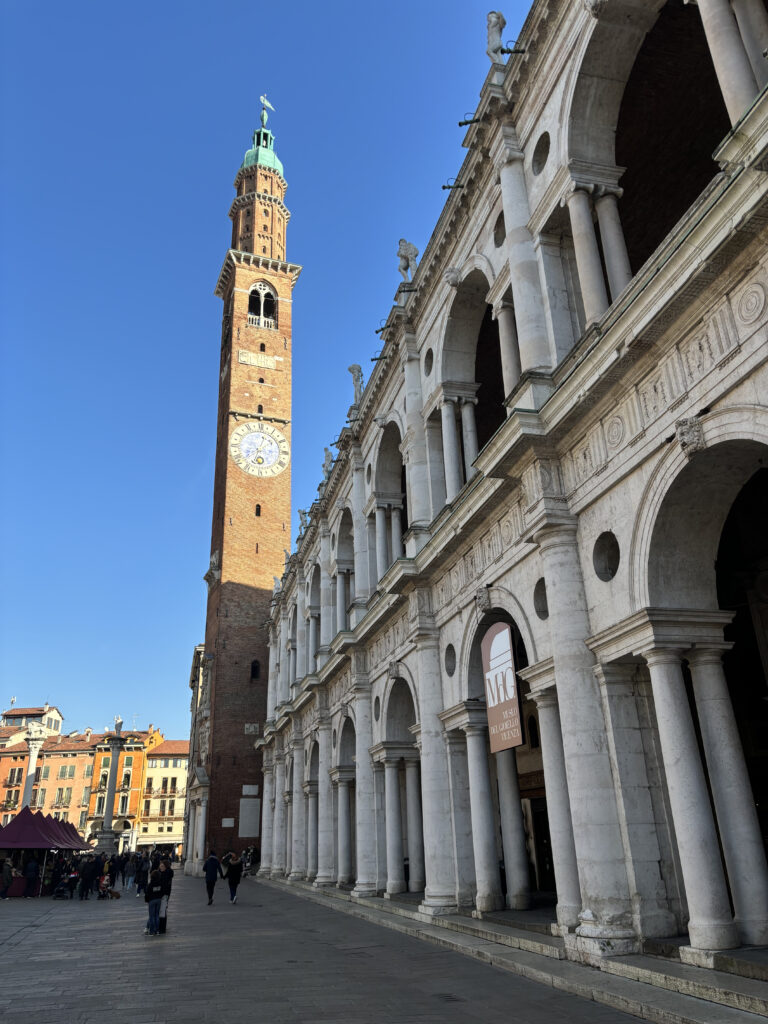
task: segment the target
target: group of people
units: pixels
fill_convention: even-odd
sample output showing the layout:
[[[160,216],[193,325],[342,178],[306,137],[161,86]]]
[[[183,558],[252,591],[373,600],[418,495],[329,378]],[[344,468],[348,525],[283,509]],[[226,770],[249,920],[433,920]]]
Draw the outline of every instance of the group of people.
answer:
[[[219,877],[228,881],[230,894],[230,903],[234,905],[237,901],[237,890],[242,877],[246,862],[246,852],[239,856],[232,851],[228,852],[220,862],[215,851],[211,850],[203,868],[208,898],[208,906],[212,905],[216,883]]]

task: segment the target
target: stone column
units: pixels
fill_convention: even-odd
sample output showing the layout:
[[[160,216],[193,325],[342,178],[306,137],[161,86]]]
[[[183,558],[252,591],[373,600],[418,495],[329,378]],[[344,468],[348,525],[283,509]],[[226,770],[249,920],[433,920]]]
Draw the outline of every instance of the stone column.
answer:
[[[555,680],[561,717],[566,724],[562,737],[581,890],[582,908],[579,935],[599,942],[609,937],[617,951],[619,939],[634,939],[632,908],[612,772],[598,685],[594,675],[594,658],[584,642],[591,633],[577,540],[577,525],[574,519],[553,523],[538,531],[534,537],[539,545],[544,579],[553,582],[548,589],[549,621]]]
[[[382,505],[377,505],[375,512],[376,534],[376,561],[378,578],[381,579],[389,567],[387,535],[387,526],[386,507]]]
[[[511,394],[520,379],[521,371],[520,354],[514,317],[514,309],[512,304],[501,301],[494,309],[494,315],[497,320],[499,329],[500,348],[504,393],[505,397]],[[508,409],[506,415],[510,415],[512,410]]]
[[[345,570],[337,569],[336,580],[336,612],[337,632],[345,631],[347,627],[347,606],[346,577]]]
[[[587,327],[602,317],[609,305],[591,209],[590,197],[582,186],[576,185],[565,200],[569,211],[580,287],[585,316],[585,323]]]
[[[304,784],[304,788],[307,798],[307,881],[314,881],[318,871],[318,784],[313,781],[309,781]]]
[[[293,746],[292,810],[291,845],[291,872],[289,876],[291,880],[300,880],[305,877],[307,860],[305,843],[306,839],[304,814],[305,810],[304,787],[304,747],[302,739],[294,739]]]
[[[718,841],[680,663],[682,651],[674,649],[654,649],[642,652],[649,666],[660,743],[690,919],[688,926],[691,947],[710,949],[735,948],[739,943],[737,928],[732,919],[727,889],[718,852]]]
[[[447,502],[452,502],[461,489],[462,485],[459,448],[454,400],[444,398],[441,405],[443,456],[444,456],[446,493]]]
[[[759,89],[763,88],[768,82],[768,61],[764,55],[768,45],[768,13],[762,0],[732,0],[732,6],[747,55]]]
[[[184,851],[185,860],[184,867],[184,875],[190,875],[194,874],[195,868],[195,846],[197,823],[197,804],[191,801],[188,805],[188,810],[187,829],[185,838]]]
[[[530,888],[528,859],[515,753],[512,748],[495,753],[499,798],[499,805],[507,892],[506,897],[507,906],[512,909],[528,909],[530,905]]]
[[[207,852],[206,848],[207,826],[208,796],[201,796],[200,809],[198,824],[198,839],[197,848],[199,852],[198,856],[201,863],[205,860]]]
[[[487,912],[501,909],[503,904],[488,767],[487,738],[487,727],[467,724],[464,728],[467,746],[468,780],[469,785],[472,832],[477,890],[475,900],[477,910]]]
[[[314,674],[316,670],[316,658],[318,646],[318,622],[319,616],[315,613],[310,613],[309,620],[309,643],[307,651],[308,658],[307,661],[307,674]]]
[[[264,782],[263,791],[262,816],[261,859],[258,877],[269,877],[271,870],[272,859],[274,803],[274,783],[273,766],[265,764],[263,771]]]
[[[317,794],[318,792],[318,807],[317,874],[314,882],[315,886],[331,885],[334,881],[333,862],[333,825],[332,786],[330,777],[331,751],[331,722],[321,720],[318,725],[318,740],[319,762]]]
[[[287,609],[282,609],[280,617],[279,648],[279,682],[278,705],[286,702],[290,700],[289,683],[290,661],[288,647],[288,620]]]
[[[297,653],[295,641],[289,639],[289,676],[291,689],[296,686],[297,678]]]
[[[461,403],[462,434],[463,438],[465,470],[465,477],[468,482],[477,472],[473,464],[478,454],[478,443],[475,416],[475,409],[476,399],[462,398]]]
[[[21,803],[19,810],[30,805],[34,785],[35,775],[39,753],[45,741],[45,735],[36,736],[28,732],[25,737],[28,749],[27,769]],[[110,781],[112,778],[112,766],[110,762]],[[114,784],[112,790],[112,800],[114,803]],[[111,808],[110,810],[110,828],[111,826]],[[106,814],[105,816],[105,828],[106,824]]]
[[[559,711],[556,692],[553,688],[533,694],[537,706],[546,792],[547,811],[557,894],[557,920],[562,929],[571,929],[578,925],[581,906],[581,897],[570,807]]]
[[[386,891],[390,894],[402,892],[406,890],[404,871],[399,769],[400,758],[386,758],[384,762],[385,770],[386,830],[387,840],[387,884]]]
[[[451,846],[450,824],[451,820],[450,789],[446,748],[442,723],[438,716],[443,709],[443,700],[437,628],[431,625],[431,595],[425,590],[410,594],[411,610],[422,608],[417,614],[415,637],[419,685],[422,807],[425,856],[425,898],[421,905],[422,912],[434,914],[450,912],[456,908],[456,895],[454,861]]]
[[[714,67],[732,126],[737,123],[752,103],[757,93],[757,84],[733,11],[728,0],[698,0],[698,6]]]
[[[735,912],[735,921],[744,944],[768,945],[768,867],[755,805],[738,729],[722,664],[721,649],[697,649],[687,655],[691,673],[702,740]]]
[[[373,742],[370,686],[364,668],[364,652],[356,651],[353,656],[355,725],[355,792],[356,882],[353,892],[358,896],[376,896],[376,847],[373,768],[369,750]]]
[[[404,553],[403,548],[402,534],[401,511],[400,507],[392,506],[390,510],[392,559],[393,561],[399,558],[402,558]]]
[[[600,686],[608,747],[613,767],[619,820],[633,906],[633,917],[636,933],[645,937],[661,937],[676,933],[675,917],[668,908],[668,897],[660,869],[662,857],[657,838],[656,820],[647,774],[643,735],[638,714],[635,692],[636,665],[615,663],[596,665],[594,671]]]
[[[427,460],[425,424],[423,419],[420,368],[416,339],[407,335],[403,348],[402,362],[404,373],[406,404],[406,429],[405,448],[407,452],[407,470],[410,492],[410,501],[409,512],[411,528],[422,526],[426,527],[431,522],[429,476]]]
[[[338,810],[338,863],[337,886],[348,885],[352,880],[351,829],[349,780],[340,775],[337,784]]]
[[[331,596],[330,565],[330,532],[326,522],[322,522],[320,532],[320,550],[321,554],[320,563],[321,572],[320,579],[320,639],[321,655],[318,661],[318,667],[322,667],[327,659],[326,651],[333,637],[333,606]]]
[[[527,226],[530,214],[523,164],[523,158],[514,129],[504,124],[491,147],[491,158],[499,170],[506,235],[506,246],[518,339],[522,372],[539,368],[548,368],[550,364],[543,304],[538,267],[532,239]]]
[[[283,753],[275,756],[274,767],[274,810],[273,847],[270,877],[283,877],[285,872],[286,818],[286,810],[284,798],[285,778],[285,765]]]
[[[303,573],[300,568],[297,573],[296,590],[297,594],[296,617],[296,647],[297,681],[301,681],[307,673],[307,632],[306,609],[306,583]]]
[[[423,829],[419,775],[419,762],[415,759],[405,759],[406,789],[407,851],[408,849],[409,871],[408,889],[412,892],[421,892],[425,886]]]
[[[445,470],[442,440],[442,432],[441,425],[436,416],[428,419],[425,425],[425,432],[427,440],[427,453],[429,473],[429,494],[431,517],[435,517],[445,505],[446,501]]]
[[[274,625],[271,625],[269,631],[269,658],[268,681],[267,704],[267,721],[272,722],[275,718],[275,709],[277,702],[276,696],[277,682],[277,650],[276,641],[274,633]]]
[[[110,766],[109,770],[102,828],[98,832],[97,849],[104,849],[113,852],[115,844],[115,835],[112,827],[119,758],[122,745],[122,740],[119,734],[111,737],[108,741],[110,752]]]
[[[612,300],[616,299],[633,278],[619,214],[617,201],[623,193],[621,189],[611,190],[603,188],[595,203],[611,296]]]
[[[359,445],[353,445],[351,451],[352,477],[352,515],[353,521],[355,600],[365,602],[369,596],[372,582],[369,578],[369,562],[367,520],[363,512],[365,496],[364,462]],[[355,620],[352,625],[357,625]],[[359,614],[356,610],[355,615]]]
[[[293,830],[292,801],[292,791],[286,791],[283,795],[283,799],[285,806],[286,826],[285,849],[285,864],[284,875],[289,878],[292,865],[292,834]]]

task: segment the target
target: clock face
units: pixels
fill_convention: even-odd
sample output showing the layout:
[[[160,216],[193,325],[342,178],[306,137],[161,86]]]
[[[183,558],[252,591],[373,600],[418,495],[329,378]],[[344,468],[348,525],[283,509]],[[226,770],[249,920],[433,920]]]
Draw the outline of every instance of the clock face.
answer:
[[[234,461],[242,470],[251,475],[264,477],[275,476],[282,472],[288,465],[290,454],[289,443],[279,429],[268,423],[260,422],[241,425],[235,428],[230,438],[229,450]]]

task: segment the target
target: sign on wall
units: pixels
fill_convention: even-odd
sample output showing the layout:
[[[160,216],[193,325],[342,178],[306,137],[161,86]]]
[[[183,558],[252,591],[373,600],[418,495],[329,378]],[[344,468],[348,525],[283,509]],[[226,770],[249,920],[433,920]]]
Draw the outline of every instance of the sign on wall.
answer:
[[[487,630],[481,642],[481,650],[491,751],[496,752],[514,747],[523,743],[512,641],[511,627],[505,623],[497,623]]]

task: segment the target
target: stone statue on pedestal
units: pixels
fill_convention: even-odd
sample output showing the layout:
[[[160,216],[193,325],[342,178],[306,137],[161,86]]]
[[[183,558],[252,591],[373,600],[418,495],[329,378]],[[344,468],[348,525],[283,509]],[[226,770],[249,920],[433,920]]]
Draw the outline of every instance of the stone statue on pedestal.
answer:
[[[399,258],[399,264],[398,268],[405,282],[410,281],[417,268],[417,259],[420,251],[412,244],[401,238],[399,241],[399,245],[397,254]]]
[[[358,364],[353,364],[347,368],[352,375],[354,387],[354,405],[359,405],[361,400],[364,385],[362,367]]]
[[[501,51],[503,46],[502,33],[506,25],[506,21],[502,13],[498,11],[490,11],[487,16],[487,35],[488,43],[486,51],[492,63],[503,64],[503,56]]]

